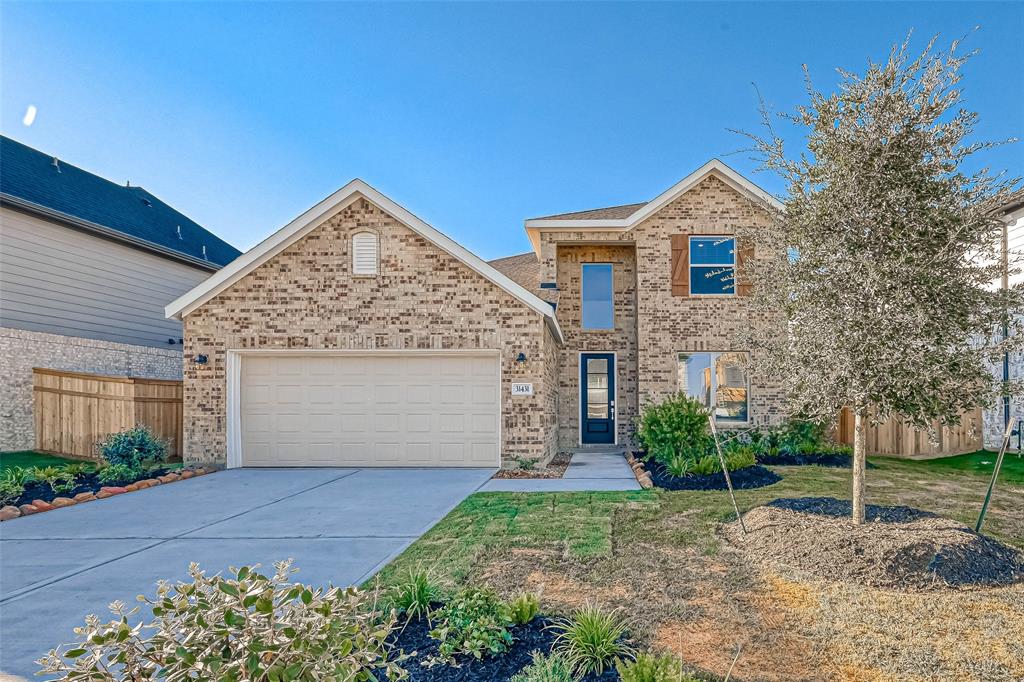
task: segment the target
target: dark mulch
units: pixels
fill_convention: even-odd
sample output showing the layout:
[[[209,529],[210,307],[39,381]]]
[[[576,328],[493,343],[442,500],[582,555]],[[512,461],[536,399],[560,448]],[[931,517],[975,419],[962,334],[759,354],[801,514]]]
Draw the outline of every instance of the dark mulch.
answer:
[[[861,584],[899,590],[925,590],[1010,585],[1024,581],[1024,554],[991,538],[979,534],[960,523],[928,512],[905,506],[866,505],[867,524],[852,525],[850,501],[825,497],[776,500],[746,513],[744,519],[749,532],[745,534],[734,523],[726,526],[725,533],[730,540],[759,559],[801,569],[829,580],[855,580]]]
[[[805,454],[787,453],[783,452],[773,456],[767,456],[761,455],[757,456],[757,462],[762,465],[789,466],[804,466],[808,465],[838,468],[852,468],[852,456],[835,453],[821,453]],[[872,469],[877,467],[867,461],[866,468]]]
[[[74,488],[68,492],[54,493],[46,482],[34,481],[27,484],[23,493],[13,505],[17,506],[32,503],[32,501],[38,499],[49,502],[58,497],[66,497],[71,498],[82,492],[98,492],[103,486],[124,486],[139,480],[155,478],[175,469],[161,468],[143,473],[141,476],[129,480],[108,482],[101,482],[95,473],[88,473],[78,477]]]
[[[419,619],[411,622],[402,630],[392,635],[391,642],[406,653],[416,652],[416,657],[406,660],[402,665],[409,673],[409,682],[444,682],[483,681],[504,682],[509,680],[531,662],[533,651],[549,652],[556,635],[546,627],[552,621],[539,616],[529,624],[512,628],[514,643],[506,653],[477,660],[471,657],[461,661],[459,667],[439,664],[429,667],[420,664],[426,658],[437,653],[438,642],[429,637],[430,627],[425,619]],[[600,677],[592,675],[582,678],[580,682],[602,682],[620,679],[615,669],[607,671]]]
[[[690,475],[679,477],[670,475],[661,463],[648,461],[645,465],[650,472],[653,483],[657,487],[669,490],[726,490],[727,486],[724,474],[720,472],[707,475]],[[757,465],[729,472],[733,487],[737,489],[748,489],[768,486],[783,480],[780,475],[764,467]]]

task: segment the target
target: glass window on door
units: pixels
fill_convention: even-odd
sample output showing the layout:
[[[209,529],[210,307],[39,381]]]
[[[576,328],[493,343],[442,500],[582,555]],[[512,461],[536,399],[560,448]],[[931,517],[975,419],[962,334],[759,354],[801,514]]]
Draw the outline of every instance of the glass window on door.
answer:
[[[679,389],[700,402],[713,414],[717,423],[743,423],[749,420],[749,395],[747,373],[748,353],[728,352],[678,353],[678,377]]]

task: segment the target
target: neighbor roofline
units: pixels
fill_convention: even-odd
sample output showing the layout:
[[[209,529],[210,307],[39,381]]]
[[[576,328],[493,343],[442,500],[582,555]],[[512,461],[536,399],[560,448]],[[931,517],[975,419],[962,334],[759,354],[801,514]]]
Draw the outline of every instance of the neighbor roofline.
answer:
[[[121,231],[70,215],[7,193],[0,192],[0,204],[31,215],[62,224],[67,227],[86,232],[173,260],[211,272],[217,272],[223,266],[208,260],[203,260],[175,250],[166,248],[152,242],[132,236]]]
[[[306,211],[188,292],[166,306],[165,313],[167,317],[181,319],[321,225],[325,219],[362,198],[374,204],[414,231],[543,316],[559,343],[564,343],[564,338],[551,305],[512,280],[440,231],[433,227],[362,180],[356,178]]]

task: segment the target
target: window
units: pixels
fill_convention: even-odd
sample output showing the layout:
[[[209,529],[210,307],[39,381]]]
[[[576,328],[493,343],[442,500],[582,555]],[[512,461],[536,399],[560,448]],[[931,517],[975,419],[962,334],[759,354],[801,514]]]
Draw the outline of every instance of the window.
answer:
[[[352,271],[354,275],[370,276],[378,274],[379,250],[379,243],[378,236],[371,232],[359,232],[352,237]]]
[[[725,352],[721,353],[678,353],[678,377],[679,389],[703,404],[715,415],[716,423],[739,423],[748,421],[749,413],[746,369],[747,365],[747,352]]]
[[[719,237],[692,236],[689,240],[689,278],[691,295],[735,295],[736,250],[735,238]]]
[[[614,329],[613,285],[612,281],[613,269],[611,264],[584,263],[582,267],[582,329]]]

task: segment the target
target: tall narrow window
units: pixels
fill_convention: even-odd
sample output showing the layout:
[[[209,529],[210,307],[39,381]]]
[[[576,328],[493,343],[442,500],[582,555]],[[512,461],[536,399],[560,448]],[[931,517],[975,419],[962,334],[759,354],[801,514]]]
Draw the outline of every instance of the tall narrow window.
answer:
[[[584,263],[582,267],[582,329],[614,329],[613,277],[613,268],[611,264],[601,263]]]
[[[735,295],[736,253],[735,238],[704,236],[691,236],[689,242],[689,263],[690,295]]]
[[[370,276],[378,274],[379,252],[379,245],[378,236],[371,232],[360,232],[352,236],[352,271],[354,275]]]
[[[747,422],[749,418],[748,391],[746,367],[747,363],[747,352],[724,352],[722,353],[679,353],[678,358],[678,370],[679,388],[689,396],[699,401],[715,416],[716,422],[723,423],[736,423]]]

